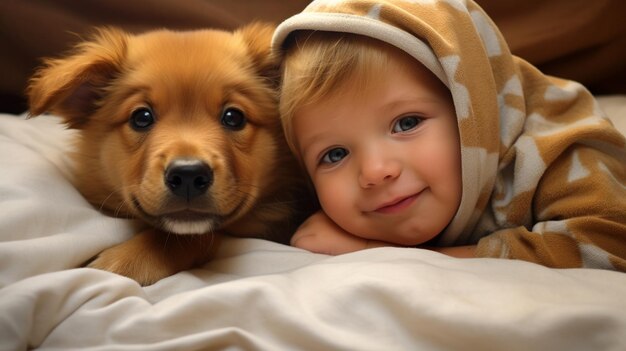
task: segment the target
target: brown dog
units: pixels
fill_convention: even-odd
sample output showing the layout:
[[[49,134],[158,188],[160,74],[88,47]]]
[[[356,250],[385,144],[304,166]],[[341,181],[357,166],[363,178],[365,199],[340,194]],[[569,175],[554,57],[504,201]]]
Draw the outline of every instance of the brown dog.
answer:
[[[294,214],[295,197],[301,195],[302,176],[283,139],[277,108],[277,63],[270,54],[270,43],[273,27],[263,24],[252,24],[233,32],[206,30],[179,32],[160,30],[134,36],[112,28],[100,29],[93,39],[78,45],[70,56],[47,61],[32,79],[29,92],[31,115],[39,115],[47,111],[63,117],[68,126],[81,130],[75,154],[76,166],[75,185],[93,205],[116,216],[140,218],[149,225],[130,240],[100,253],[87,265],[130,277],[145,285],[207,261],[215,247],[216,234],[221,233],[286,242],[303,215]]]

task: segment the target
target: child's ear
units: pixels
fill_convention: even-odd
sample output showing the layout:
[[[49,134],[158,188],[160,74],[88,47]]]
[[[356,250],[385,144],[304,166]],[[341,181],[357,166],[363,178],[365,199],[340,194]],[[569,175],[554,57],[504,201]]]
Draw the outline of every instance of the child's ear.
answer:
[[[98,102],[104,94],[104,89],[121,71],[127,48],[128,35],[120,30],[113,28],[99,28],[91,40],[83,42],[75,46],[71,54],[63,58],[45,60],[43,65],[30,80],[27,92],[29,103],[30,116],[35,116],[48,112],[61,116],[71,128],[78,128],[86,122],[88,117],[95,112]]]
[[[270,78],[274,81],[278,79],[279,67],[279,59],[272,53],[271,46],[271,41],[273,33],[275,29],[275,25],[269,23],[255,22],[242,27],[235,32],[235,35],[241,37],[244,42],[248,47],[248,51],[251,56],[258,73],[265,77]]]

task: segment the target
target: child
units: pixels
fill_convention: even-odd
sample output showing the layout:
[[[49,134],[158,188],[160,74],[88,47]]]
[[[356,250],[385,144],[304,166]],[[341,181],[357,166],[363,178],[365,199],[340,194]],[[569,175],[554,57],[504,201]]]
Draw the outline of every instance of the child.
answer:
[[[286,138],[307,171],[316,190],[322,210],[309,218],[292,238],[292,245],[316,252],[338,254],[376,246],[414,246],[433,249],[456,257],[492,257],[522,259],[553,267],[587,267],[626,271],[626,140],[600,112],[592,95],[578,83],[545,76],[530,64],[512,55],[497,28],[480,8],[470,0],[372,1],[313,1],[303,12],[281,23],[274,34],[273,48],[285,58],[280,106]]]

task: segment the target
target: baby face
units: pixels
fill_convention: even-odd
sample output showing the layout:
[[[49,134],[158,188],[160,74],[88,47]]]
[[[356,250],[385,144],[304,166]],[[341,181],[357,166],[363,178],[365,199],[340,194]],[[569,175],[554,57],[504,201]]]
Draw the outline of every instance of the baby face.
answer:
[[[405,245],[416,245],[430,240],[442,231],[453,218],[460,203],[462,190],[460,144],[455,112],[449,92],[433,74],[405,54],[391,53],[391,64],[381,69],[379,78],[364,92],[355,93],[359,87],[347,83],[320,102],[302,107],[295,113],[292,130],[296,148],[313,182],[323,209],[331,219],[348,232],[364,238],[379,240]]]

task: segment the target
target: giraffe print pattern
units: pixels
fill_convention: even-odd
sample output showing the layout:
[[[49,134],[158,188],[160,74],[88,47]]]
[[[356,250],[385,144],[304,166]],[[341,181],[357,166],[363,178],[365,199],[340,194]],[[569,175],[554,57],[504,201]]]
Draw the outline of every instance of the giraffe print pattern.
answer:
[[[609,122],[590,93],[578,83],[544,75],[529,63],[512,54],[501,33],[485,12],[471,0],[318,0],[312,2],[305,10],[280,24],[274,34],[273,47],[278,53],[289,33],[298,30],[338,31],[370,36],[400,48],[430,69],[452,92],[461,140],[463,192],[460,206],[454,218],[440,237],[440,245],[462,245],[477,244],[476,256],[519,259],[559,268],[582,267],[626,271],[626,139]]]

